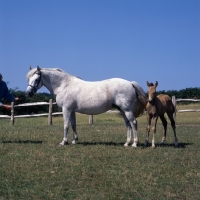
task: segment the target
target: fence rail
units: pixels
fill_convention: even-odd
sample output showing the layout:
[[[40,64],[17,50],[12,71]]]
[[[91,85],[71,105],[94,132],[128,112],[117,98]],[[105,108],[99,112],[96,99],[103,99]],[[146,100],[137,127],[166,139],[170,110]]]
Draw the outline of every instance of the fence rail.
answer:
[[[10,122],[11,125],[14,125],[14,119],[17,118],[22,118],[35,117],[44,116],[48,116],[48,124],[51,125],[52,125],[52,116],[60,115],[64,114],[61,112],[57,112],[53,113],[52,111],[53,105],[57,104],[56,102],[52,102],[52,99],[50,99],[49,102],[44,102],[26,103],[22,104],[14,105],[14,102],[11,102],[11,115],[0,115],[0,118],[10,118],[11,121]],[[14,113],[14,109],[15,107],[30,106],[39,106],[42,105],[49,105],[49,113],[38,114],[24,115],[15,115]],[[172,96],[172,101],[176,109],[176,107],[176,103],[179,102],[187,102],[185,101],[194,102],[200,102],[200,99],[176,99],[175,96]],[[178,113],[185,112],[200,112],[200,109],[194,110],[195,109],[179,110],[175,109]],[[93,115],[90,115],[89,118],[89,124],[93,124]]]
[[[175,96],[172,96],[172,101],[175,107],[176,108],[176,103],[179,102],[200,102],[200,99],[178,99],[180,98],[176,99]],[[195,109],[197,110],[192,109],[182,110],[178,110],[176,109],[176,112],[180,113],[183,112],[200,112],[200,109]]]

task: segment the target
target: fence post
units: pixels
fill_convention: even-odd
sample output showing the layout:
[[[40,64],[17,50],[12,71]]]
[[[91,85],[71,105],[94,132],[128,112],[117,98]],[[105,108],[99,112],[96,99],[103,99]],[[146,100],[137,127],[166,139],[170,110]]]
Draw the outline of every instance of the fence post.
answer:
[[[177,112],[176,107],[176,100],[175,96],[172,96],[172,102],[175,108],[175,111],[173,115],[174,120],[176,120],[176,110]]]
[[[50,99],[49,102],[49,110],[48,121],[48,125],[52,125],[52,99]]]
[[[93,124],[93,115],[90,115],[89,118],[89,124]]]
[[[10,120],[11,118],[10,125],[14,125],[14,102],[11,102],[11,115]]]

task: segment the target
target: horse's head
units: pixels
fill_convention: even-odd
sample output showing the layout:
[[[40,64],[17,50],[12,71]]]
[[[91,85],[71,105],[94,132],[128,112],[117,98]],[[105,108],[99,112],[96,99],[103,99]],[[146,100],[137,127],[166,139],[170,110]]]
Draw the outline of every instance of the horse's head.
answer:
[[[151,103],[156,96],[156,86],[157,88],[158,84],[157,80],[155,84],[151,83],[150,84],[147,80],[148,92],[148,102]]]
[[[26,90],[26,95],[31,97],[32,96],[37,92],[37,90],[41,88],[43,84],[42,85],[41,74],[42,76],[41,71],[41,69],[38,65],[36,71],[32,71],[35,70],[30,67],[30,71],[31,70],[28,75],[27,78],[28,76],[28,86]]]

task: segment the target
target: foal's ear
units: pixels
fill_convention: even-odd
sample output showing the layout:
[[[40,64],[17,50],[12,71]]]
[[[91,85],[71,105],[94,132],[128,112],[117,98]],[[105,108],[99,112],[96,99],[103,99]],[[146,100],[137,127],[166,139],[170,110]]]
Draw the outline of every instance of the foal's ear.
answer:
[[[158,85],[158,81],[156,81],[155,86],[156,88]]]
[[[150,87],[150,83],[147,81],[146,83],[148,87]]]
[[[30,70],[32,70],[31,64],[30,66]]]
[[[37,70],[40,71],[41,69],[37,64]]]

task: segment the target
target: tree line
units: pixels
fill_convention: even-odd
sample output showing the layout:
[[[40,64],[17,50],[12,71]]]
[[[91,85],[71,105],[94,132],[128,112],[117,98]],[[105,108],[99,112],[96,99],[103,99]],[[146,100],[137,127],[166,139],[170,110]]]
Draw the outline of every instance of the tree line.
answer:
[[[47,93],[37,93],[31,97],[26,97],[25,92],[17,89],[10,89],[11,93],[16,97],[19,97],[19,101],[15,102],[15,105],[20,104],[26,103],[41,102],[49,102],[50,99],[54,99],[51,94]],[[194,88],[188,88],[177,91],[178,90],[172,90],[164,91],[166,90],[157,91],[157,95],[160,94],[166,94],[170,96],[170,97],[175,96],[176,98],[187,99],[200,99],[200,88],[196,87]],[[44,113],[48,113],[49,110],[48,106],[44,105],[39,105],[41,106],[34,106],[20,107],[16,107],[15,110],[15,115],[30,114],[34,113],[37,114]],[[4,109],[0,109],[0,114],[6,115],[10,115],[10,111]],[[53,105],[53,112],[61,112],[61,107],[60,109],[57,105]],[[4,100],[3,99],[2,103],[9,104],[11,103]],[[184,104],[187,104],[187,102],[184,102]]]

